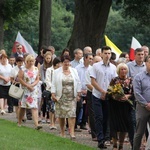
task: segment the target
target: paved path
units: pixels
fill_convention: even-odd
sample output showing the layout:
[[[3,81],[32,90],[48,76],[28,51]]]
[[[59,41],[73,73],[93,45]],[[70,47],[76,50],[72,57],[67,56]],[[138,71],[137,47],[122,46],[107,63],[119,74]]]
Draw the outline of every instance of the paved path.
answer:
[[[97,146],[97,142],[95,142],[91,140],[91,136],[88,132],[87,130],[82,130],[82,132],[78,132],[74,133],[76,134],[76,139],[74,141],[81,144],[87,145],[94,148],[94,149],[98,150]],[[59,136],[59,126],[57,122],[56,127],[57,125],[57,130],[51,130],[49,129],[49,125],[47,124],[42,124],[43,126],[42,130],[44,131],[42,132],[46,132],[54,134],[58,136]],[[16,118],[15,117],[15,113],[6,113],[5,115],[1,115],[0,118],[1,118],[12,121],[13,122],[17,122]],[[31,120],[27,120],[26,123],[21,124],[24,126],[25,126],[29,127],[34,128],[33,121]],[[125,143],[124,146],[124,150],[130,150],[130,145],[129,143]],[[69,138],[69,134],[66,130],[66,138]],[[107,150],[112,150],[112,145],[108,147]]]

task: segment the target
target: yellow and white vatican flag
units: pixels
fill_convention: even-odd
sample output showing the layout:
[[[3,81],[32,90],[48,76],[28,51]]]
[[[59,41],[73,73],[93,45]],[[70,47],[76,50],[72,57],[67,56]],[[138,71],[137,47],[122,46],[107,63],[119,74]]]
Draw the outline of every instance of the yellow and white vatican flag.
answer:
[[[108,40],[108,38],[105,34],[104,38],[105,36],[105,41],[107,46],[108,46],[112,49],[112,53],[113,51],[116,55],[116,60],[118,60],[119,56],[122,52],[112,41],[111,42],[109,38]]]

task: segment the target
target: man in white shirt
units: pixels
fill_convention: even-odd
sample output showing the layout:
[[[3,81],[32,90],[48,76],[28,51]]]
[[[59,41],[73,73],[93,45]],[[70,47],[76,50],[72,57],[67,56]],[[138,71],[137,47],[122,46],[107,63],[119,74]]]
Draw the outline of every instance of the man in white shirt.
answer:
[[[102,47],[102,54],[103,60],[99,62],[94,64],[90,75],[91,79],[91,82],[93,86],[92,97],[93,107],[95,119],[95,126],[97,135],[98,145],[99,148],[108,148],[104,145],[105,139],[104,139],[106,132],[107,128],[108,114],[108,101],[105,100],[106,92],[107,94],[107,89],[112,79],[113,78],[117,76],[116,71],[116,66],[110,63],[111,53],[111,48],[107,46],[103,46],[105,47]]]
[[[89,119],[89,123],[91,134],[92,139],[93,141],[97,141],[96,131],[95,126],[95,121],[93,108],[92,105],[93,107],[92,102],[92,94],[93,86],[91,84],[90,72],[92,71],[92,67],[91,68],[90,66],[86,72],[85,78],[86,82],[87,90],[87,97],[86,95],[87,103],[87,107]],[[102,58],[99,56],[95,56],[93,59],[93,64],[98,62],[102,61]]]

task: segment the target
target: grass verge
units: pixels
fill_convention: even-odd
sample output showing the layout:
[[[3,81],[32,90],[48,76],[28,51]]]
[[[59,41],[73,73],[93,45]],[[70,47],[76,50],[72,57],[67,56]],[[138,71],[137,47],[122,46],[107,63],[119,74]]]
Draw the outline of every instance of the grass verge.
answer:
[[[76,143],[66,138],[62,138],[45,132],[39,131],[36,130],[31,128],[25,127],[17,127],[15,123],[1,119],[0,120],[0,150],[91,150],[95,149],[84,145],[83,145]]]

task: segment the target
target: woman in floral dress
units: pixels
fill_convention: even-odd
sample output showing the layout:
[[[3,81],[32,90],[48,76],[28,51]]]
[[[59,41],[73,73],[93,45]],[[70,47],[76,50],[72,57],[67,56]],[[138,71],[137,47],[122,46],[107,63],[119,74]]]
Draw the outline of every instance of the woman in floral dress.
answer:
[[[35,59],[32,55],[28,55],[25,60],[25,66],[20,70],[18,74],[19,80],[21,84],[23,89],[24,89],[24,93],[20,101],[20,111],[19,115],[18,126],[21,126],[21,121],[25,113],[25,109],[31,109],[32,111],[32,115],[36,129],[39,129],[43,127],[38,125],[38,90],[37,85],[39,81],[39,73],[38,68],[34,66],[35,60]]]
[[[71,60],[69,56],[63,56],[61,59],[62,65],[63,66],[55,70],[53,75],[51,91],[52,95],[52,100],[56,102],[55,104],[56,110],[56,117],[58,117],[61,131],[61,134],[60,134],[63,138],[65,135],[65,118],[68,118],[69,127],[70,131],[70,135],[71,139],[74,139],[75,137],[74,132],[76,113],[76,100],[78,100],[80,99],[81,85],[79,77],[76,69],[70,67],[70,60]]]
[[[134,100],[132,83],[132,79],[129,77],[127,77],[128,69],[127,65],[124,63],[120,63],[117,67],[117,69],[118,77],[115,78],[111,80],[110,86],[114,86],[115,85],[120,84],[123,89],[125,95],[120,98],[118,98],[113,95],[109,95],[108,100],[109,98],[110,115],[109,113],[110,121],[110,128],[111,134],[113,141],[113,149],[116,150],[117,150],[117,141],[118,137],[117,134],[119,134],[119,149],[122,150],[123,150],[123,144],[126,133],[127,132],[128,132],[130,140],[131,146],[133,146],[134,127],[134,125],[132,121],[132,112],[133,106],[130,102],[129,104],[129,99],[133,102],[132,100]]]

